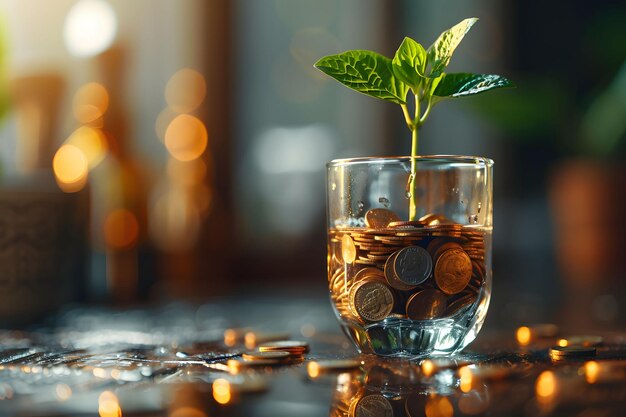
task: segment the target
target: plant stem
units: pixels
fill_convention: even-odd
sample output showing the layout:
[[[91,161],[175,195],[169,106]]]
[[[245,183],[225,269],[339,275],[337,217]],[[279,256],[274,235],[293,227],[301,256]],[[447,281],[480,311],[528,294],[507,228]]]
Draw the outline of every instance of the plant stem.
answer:
[[[414,119],[411,124],[410,127],[412,134],[411,157],[411,172],[408,185],[409,201],[409,220],[413,221],[417,220],[416,182],[416,158],[418,155],[418,130],[421,124],[420,117],[420,102],[418,94],[415,94],[415,112]]]

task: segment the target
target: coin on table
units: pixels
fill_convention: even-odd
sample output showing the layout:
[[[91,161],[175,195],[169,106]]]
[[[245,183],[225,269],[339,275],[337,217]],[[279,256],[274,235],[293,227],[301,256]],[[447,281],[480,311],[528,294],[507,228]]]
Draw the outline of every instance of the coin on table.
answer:
[[[356,248],[353,239],[347,234],[343,236],[341,248],[342,248],[342,257],[345,263],[349,264],[354,262],[356,258]]]
[[[411,246],[401,249],[395,258],[393,265],[393,271],[400,281],[408,285],[415,286],[420,284],[427,280],[431,274],[433,265],[430,255],[425,249],[419,246]]]
[[[308,363],[308,368],[314,368],[319,373],[339,372],[343,372],[359,368],[361,365],[361,361],[354,359],[335,359],[333,360],[326,360],[312,361]]]
[[[549,350],[549,354],[552,359],[580,358],[592,357],[596,355],[596,347],[574,346],[554,346]]]
[[[417,286],[407,284],[401,281],[395,272],[394,267],[394,263],[396,258],[400,251],[395,251],[392,255],[388,257],[384,267],[384,276],[388,284],[392,287],[399,290],[404,291],[408,291],[413,289]]]
[[[259,346],[258,350],[262,352],[269,351],[283,351],[288,352],[292,354],[301,354],[309,352],[309,344],[303,341],[284,340],[278,341],[264,344]]]
[[[372,394],[361,397],[356,403],[353,409],[353,411],[349,416],[360,417],[368,417],[372,416],[381,417],[393,417],[393,409],[389,401],[383,396],[379,394]]]
[[[279,360],[288,358],[291,356],[289,352],[285,351],[253,351],[247,352],[242,354],[242,358],[247,361],[262,360]]]
[[[465,251],[461,249],[450,249],[441,254],[435,265],[435,280],[439,288],[445,293],[451,295],[461,292],[467,285],[471,279],[472,271],[472,265],[471,260]]]
[[[390,314],[394,305],[394,296],[390,288],[384,283],[377,281],[361,281],[362,285],[358,286],[354,291],[351,291],[351,298],[350,302],[358,316],[362,319],[369,322],[376,322],[382,320]]]
[[[413,320],[426,320],[440,317],[444,313],[446,308],[447,298],[442,292],[436,289],[425,289],[416,293],[409,298],[406,305],[406,313],[408,317]]]
[[[400,221],[400,218],[392,211],[387,209],[381,208],[377,208],[368,210],[365,215],[365,223],[367,227],[377,229],[384,228],[388,227],[389,223],[393,222]]]

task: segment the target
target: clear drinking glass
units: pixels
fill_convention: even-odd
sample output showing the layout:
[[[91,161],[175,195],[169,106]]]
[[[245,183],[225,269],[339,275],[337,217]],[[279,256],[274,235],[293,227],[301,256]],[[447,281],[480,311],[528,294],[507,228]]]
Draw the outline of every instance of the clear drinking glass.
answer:
[[[401,357],[421,357],[451,354],[462,349],[474,340],[484,321],[491,296],[492,200],[492,159],[467,156],[424,156],[420,157],[361,158],[334,160],[327,164],[328,274],[331,302],[342,328],[362,353]],[[415,175],[414,186],[410,185],[413,162]],[[412,203],[415,215],[408,221]]]

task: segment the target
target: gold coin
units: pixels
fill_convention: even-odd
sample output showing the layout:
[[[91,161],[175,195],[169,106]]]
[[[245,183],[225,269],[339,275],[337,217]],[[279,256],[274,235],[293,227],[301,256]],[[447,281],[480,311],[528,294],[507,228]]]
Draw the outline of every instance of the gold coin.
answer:
[[[351,301],[358,316],[365,321],[374,322],[382,320],[390,314],[394,304],[394,297],[392,292],[388,286],[381,282],[377,281],[361,281],[363,284],[358,287],[352,294],[353,298]]]
[[[437,248],[437,249],[433,255],[433,261],[436,263],[439,257],[446,251],[450,249],[462,249],[461,245],[455,242],[449,242],[445,243]]]
[[[401,221],[398,219],[397,221],[393,221],[388,224],[389,227],[396,228],[407,228],[405,227],[423,228],[425,225],[425,223],[420,221]]]
[[[373,416],[382,417],[393,417],[393,409],[389,401],[383,396],[379,394],[371,394],[360,398],[356,404],[353,416],[356,417],[369,417]]]
[[[359,281],[364,279],[385,280],[384,272],[377,268],[373,267],[366,267],[361,269],[355,274],[354,279],[355,281]]]
[[[286,351],[291,353],[295,352],[299,352],[306,353],[309,351],[309,344],[303,341],[283,340],[264,344],[259,346],[258,350],[262,352],[267,351]]]
[[[309,363],[315,363],[317,369],[320,373],[325,372],[341,372],[358,368],[361,366],[361,361],[354,359],[337,359],[335,360],[323,360],[311,362]]]
[[[365,222],[366,226],[370,228],[379,229],[388,227],[389,223],[392,222],[399,221],[400,219],[394,212],[387,209],[379,208],[368,210],[365,215]]]
[[[450,249],[441,254],[435,265],[435,280],[438,287],[445,293],[451,295],[459,293],[466,287],[470,280],[472,275],[472,264],[468,255],[461,249]]]
[[[264,360],[276,360],[285,359],[290,357],[290,353],[285,351],[253,351],[251,352],[247,352],[242,354],[242,358],[247,361]]]
[[[356,258],[356,248],[353,239],[347,234],[342,237],[342,257],[345,263],[349,264],[354,262]]]
[[[445,312],[447,297],[440,291],[436,289],[425,289],[412,295],[407,302],[406,307],[406,313],[408,317],[413,320],[425,320],[440,317]]]
[[[554,359],[575,358],[596,356],[596,347],[574,346],[553,346],[549,351],[550,357]]]

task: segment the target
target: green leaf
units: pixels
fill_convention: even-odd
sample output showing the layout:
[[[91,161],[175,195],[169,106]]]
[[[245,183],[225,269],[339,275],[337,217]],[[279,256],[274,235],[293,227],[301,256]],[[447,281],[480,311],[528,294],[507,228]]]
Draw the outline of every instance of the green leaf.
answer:
[[[443,32],[433,44],[429,48],[427,53],[428,57],[428,62],[430,69],[429,77],[438,77],[448,65],[453,53],[471,27],[477,22],[478,18],[469,18],[462,21],[448,30]]]
[[[423,79],[427,56],[426,52],[422,45],[409,37],[405,37],[402,43],[398,49],[392,61],[394,75],[401,81],[409,85],[416,92]]]
[[[435,96],[453,98],[477,94],[497,88],[514,87],[514,84],[506,78],[498,75],[486,74],[455,73],[445,74],[433,93]]]
[[[315,67],[346,86],[364,94],[377,98],[399,104],[406,104],[406,97],[408,90],[408,86],[393,76],[391,59],[372,51],[360,50],[350,50],[337,55],[326,56],[316,63]]]

